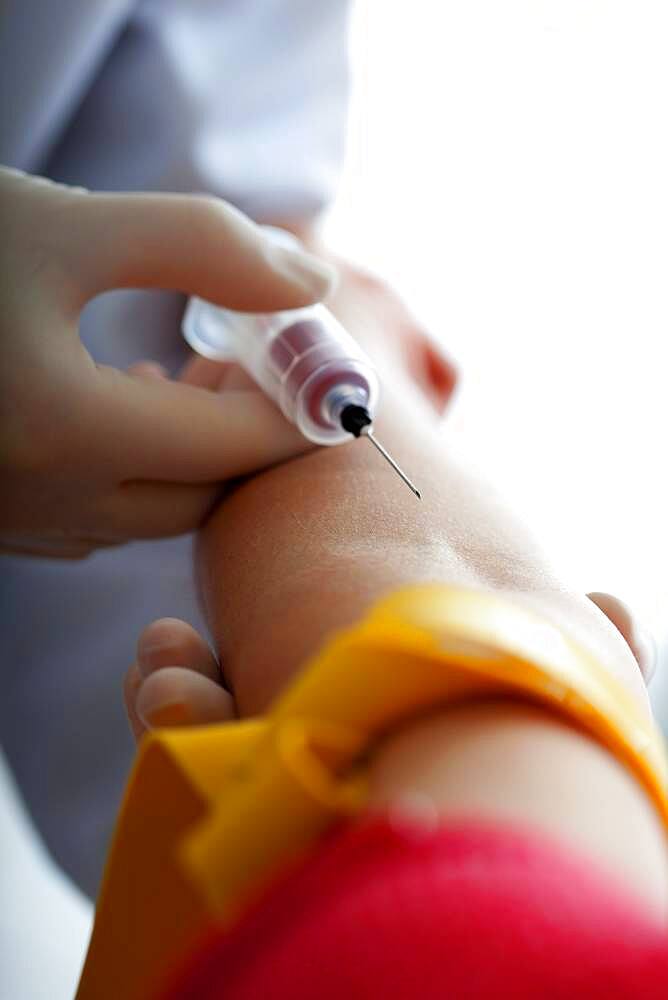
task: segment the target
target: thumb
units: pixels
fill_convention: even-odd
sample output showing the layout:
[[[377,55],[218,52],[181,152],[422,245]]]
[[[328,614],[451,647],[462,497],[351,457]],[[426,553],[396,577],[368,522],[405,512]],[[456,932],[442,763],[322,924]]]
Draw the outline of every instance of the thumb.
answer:
[[[277,245],[249,218],[224,201],[210,196],[163,194],[97,194],[79,190],[67,190],[69,224],[62,236],[62,253],[68,272],[68,284],[76,286],[79,308],[92,297],[109,289],[125,287],[156,287],[194,294],[228,308],[260,312],[303,306],[325,297],[332,283],[335,272],[327,263],[308,253]],[[56,213],[56,220],[63,231],[62,218]]]

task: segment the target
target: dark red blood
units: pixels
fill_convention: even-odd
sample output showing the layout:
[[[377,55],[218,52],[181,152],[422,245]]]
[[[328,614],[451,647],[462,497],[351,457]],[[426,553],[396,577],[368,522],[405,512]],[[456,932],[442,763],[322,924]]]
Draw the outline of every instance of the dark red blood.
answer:
[[[300,388],[313,373],[328,366],[328,370],[322,372],[322,376],[315,380],[309,390],[308,411],[311,418],[318,424],[322,421],[321,407],[323,398],[328,391],[340,382],[344,373],[346,383],[367,388],[367,383],[362,376],[350,371],[348,351],[329,335],[323,323],[313,320],[304,320],[287,327],[274,340],[270,349],[270,358],[280,379],[287,375],[283,388],[293,400]]]
[[[270,357],[276,366],[278,375],[284,373],[296,357],[318,344],[331,343],[324,326],[320,321],[310,320],[303,320],[285,328],[273,342],[270,349]]]

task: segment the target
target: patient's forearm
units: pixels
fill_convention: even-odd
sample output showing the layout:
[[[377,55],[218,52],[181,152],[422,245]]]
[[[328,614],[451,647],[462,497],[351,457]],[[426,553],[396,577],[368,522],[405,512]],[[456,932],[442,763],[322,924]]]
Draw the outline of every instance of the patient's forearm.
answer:
[[[379,424],[378,433],[401,461],[410,456],[410,471],[419,482],[425,499],[419,504],[364,441],[339,448],[320,449],[250,479],[222,504],[201,536],[199,558],[202,592],[228,681],[232,683],[240,715],[260,713],[332,631],[355,622],[379,596],[399,586],[429,581],[497,590],[536,609],[582,643],[643,701],[646,695],[636,662],[619,633],[584,596],[571,593],[554,577],[537,546],[490,488],[460,464],[448,444],[427,440],[415,446],[406,413],[389,403],[389,417]],[[433,729],[421,720],[389,741],[375,761],[371,802],[389,802],[413,791],[426,791],[445,815],[462,813],[535,824],[619,870],[651,909],[665,915],[667,878],[665,845],[660,822],[644,792],[608,753],[547,712],[509,703],[494,708],[481,705],[447,712]]]
[[[462,483],[448,473],[448,460],[434,464],[434,448],[426,446],[422,455],[409,440],[408,431],[387,420],[378,427],[378,434],[399,458],[410,455],[410,470],[419,480],[425,499],[419,503],[364,440],[339,447],[320,449],[250,479],[223,503],[202,534],[200,545],[202,587],[209,618],[242,715],[261,710],[332,629],[354,623],[380,594],[403,584],[433,579],[475,585],[480,575],[485,541],[468,530],[473,503],[464,500]]]
[[[228,680],[232,683],[241,715],[261,712],[332,630],[354,623],[379,596],[398,586],[431,581],[499,590],[544,614],[586,646],[643,701],[647,697],[635,660],[618,632],[583,595],[571,594],[552,573],[540,549],[488,484],[463,465],[448,441],[430,437],[421,425],[419,443],[413,441],[410,411],[389,395],[377,433],[419,483],[424,499],[418,502],[365,440],[334,448],[321,448],[245,481],[218,509],[200,538],[199,565],[203,598]]]

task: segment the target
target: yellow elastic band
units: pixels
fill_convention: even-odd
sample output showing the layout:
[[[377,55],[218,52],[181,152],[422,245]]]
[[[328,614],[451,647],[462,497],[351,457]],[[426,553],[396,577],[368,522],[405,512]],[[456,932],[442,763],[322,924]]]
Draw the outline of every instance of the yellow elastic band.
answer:
[[[662,737],[641,705],[589,655],[543,619],[497,595],[429,585],[401,591],[380,602],[359,625],[337,634],[301,673],[263,719],[221,725],[160,731],[143,740],[118,822],[97,911],[93,935],[78,995],[79,1000],[147,1000],[168,966],[213,922],[232,922],[270,877],[314,842],[337,817],[356,814],[364,804],[364,775],[353,765],[378,738],[419,712],[465,699],[510,694],[556,707],[579,723],[629,767],[645,787],[668,829],[667,767]]]

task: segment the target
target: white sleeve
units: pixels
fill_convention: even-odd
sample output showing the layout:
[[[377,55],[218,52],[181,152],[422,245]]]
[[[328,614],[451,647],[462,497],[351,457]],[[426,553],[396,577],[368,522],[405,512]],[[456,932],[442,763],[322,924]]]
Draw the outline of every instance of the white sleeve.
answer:
[[[257,217],[307,218],[317,213],[334,196],[343,155],[349,83],[347,0],[0,0],[0,162],[94,189],[212,191]],[[24,795],[48,842],[75,878],[95,891],[109,830],[127,768],[127,731],[120,707],[109,695],[117,690],[118,665],[128,662],[139,628],[165,612],[202,625],[191,579],[190,538],[177,538],[107,549],[81,564],[5,558],[2,581],[11,600],[0,601],[0,630],[5,641],[5,659],[22,679],[2,693],[0,717],[7,753],[21,777]],[[84,311],[80,326],[83,341],[97,362],[123,368],[141,358],[155,358],[175,373],[188,357],[180,331],[182,296],[157,291],[119,290],[97,297]],[[22,900],[21,919],[0,930],[9,952],[0,954],[0,997],[11,957],[17,978],[30,972],[30,955],[49,952],[49,911],[41,907],[43,864],[38,857],[31,873],[29,854],[23,855],[18,882],[0,884],[7,921],[13,920],[9,898]],[[53,686],[44,685],[39,636],[50,634]],[[21,847],[13,812],[6,814],[12,852]],[[60,747],[45,774],[38,748]],[[25,718],[40,719],[38,735],[26,736]],[[88,737],[104,748],[103,757],[85,752]],[[0,839],[0,870],[11,859]],[[69,722],[77,739],[62,739]],[[33,997],[17,987],[6,996]],[[86,711],[81,719],[81,691],[86,691]],[[68,809],[54,808],[53,802],[68,802]]]
[[[184,0],[142,0],[136,3],[113,3],[108,0],[61,0],[58,18],[45,18],[43,0],[9,0],[11,37],[3,33],[2,71],[5,96],[0,153],[4,162],[69,183],[105,190],[144,189],[212,191],[257,217],[313,214],[323,208],[335,194],[344,154],[349,86],[349,0]]]

